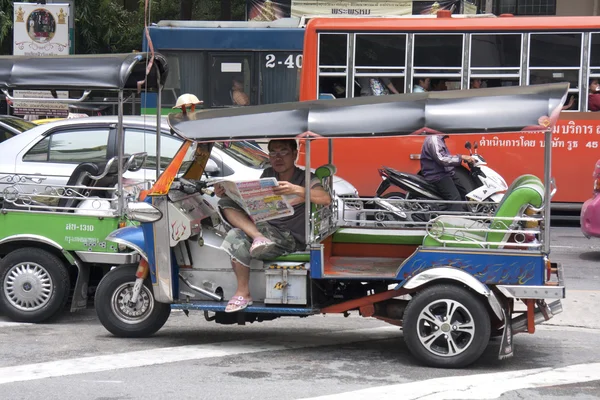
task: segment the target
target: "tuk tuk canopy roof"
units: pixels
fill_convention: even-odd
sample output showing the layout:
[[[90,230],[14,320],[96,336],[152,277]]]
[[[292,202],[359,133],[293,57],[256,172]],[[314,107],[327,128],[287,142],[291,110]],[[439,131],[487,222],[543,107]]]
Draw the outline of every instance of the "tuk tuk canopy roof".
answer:
[[[157,52],[153,56],[149,53],[127,53],[123,54],[68,55],[62,56],[0,56],[0,89],[81,90],[108,90],[137,89],[137,82],[145,80],[146,64],[153,59],[153,66],[148,76],[147,83],[147,90],[157,90],[157,68],[160,73],[160,85],[164,85],[168,72],[166,58]]]
[[[539,85],[432,92],[311,101],[221,109],[189,111],[185,114],[181,113],[169,114],[169,124],[174,132],[186,138],[198,141],[213,141],[270,138],[286,138],[302,136],[344,137],[397,136],[413,134],[425,129],[448,133],[495,133],[524,131],[545,131],[555,123],[567,96],[568,82]]]

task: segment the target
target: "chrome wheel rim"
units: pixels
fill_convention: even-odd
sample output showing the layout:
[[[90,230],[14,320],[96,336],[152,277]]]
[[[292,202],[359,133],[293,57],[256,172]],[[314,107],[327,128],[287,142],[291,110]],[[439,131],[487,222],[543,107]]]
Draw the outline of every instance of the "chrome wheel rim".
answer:
[[[4,294],[11,306],[21,311],[31,312],[41,309],[51,300],[53,284],[52,278],[47,270],[39,264],[31,262],[25,262],[17,264],[10,268],[5,277],[3,285]]]
[[[421,343],[427,351],[437,356],[448,357],[454,357],[466,351],[472,343],[475,335],[475,327],[473,318],[467,307],[457,301],[446,299],[443,299],[432,302],[424,308],[418,316],[417,331],[418,336]]]
[[[132,308],[129,304],[133,292],[134,282],[130,283],[125,283],[119,286],[113,293],[111,300],[111,306],[113,314],[122,322],[129,324],[137,324],[147,319],[152,313],[154,306],[154,301],[153,296],[149,289],[143,285],[141,289],[137,300],[134,306]]]

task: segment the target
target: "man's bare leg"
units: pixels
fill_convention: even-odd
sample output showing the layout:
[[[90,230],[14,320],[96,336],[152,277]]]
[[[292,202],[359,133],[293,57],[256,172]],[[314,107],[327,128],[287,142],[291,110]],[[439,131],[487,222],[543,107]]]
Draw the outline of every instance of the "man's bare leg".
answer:
[[[246,213],[235,209],[229,208],[223,209],[223,213],[227,220],[232,226],[240,229],[249,236],[253,240],[259,237],[263,236],[259,231],[256,226],[254,222],[248,217]]]
[[[250,297],[249,282],[250,272],[250,268],[243,265],[237,261],[231,260],[232,267],[236,277],[237,281],[237,289],[234,295],[234,297],[242,296],[246,298]]]

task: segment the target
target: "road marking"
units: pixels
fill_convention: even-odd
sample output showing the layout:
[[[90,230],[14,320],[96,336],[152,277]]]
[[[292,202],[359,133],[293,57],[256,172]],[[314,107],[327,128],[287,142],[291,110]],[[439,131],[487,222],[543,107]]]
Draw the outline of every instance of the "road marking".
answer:
[[[299,335],[290,337],[283,341],[279,340],[276,344],[255,340],[246,340],[212,343],[208,344],[160,348],[131,352],[90,357],[85,357],[33,364],[6,367],[0,368],[0,384],[27,381],[47,378],[115,370],[176,362],[263,352],[282,351],[365,341],[388,339],[396,337],[401,340],[399,327],[385,326],[383,327],[347,330],[333,333],[329,332],[306,336]]]
[[[28,325],[32,325],[29,323],[12,322],[6,321],[0,321],[0,328],[9,328],[14,327]]]
[[[394,385],[371,388],[331,395],[302,399],[306,400],[356,400],[360,399],[395,400],[401,398],[405,400],[417,399],[423,400],[470,399],[496,399],[507,392],[523,389],[565,385],[600,380],[600,363],[572,365],[560,368],[543,368],[495,373],[446,377]]]

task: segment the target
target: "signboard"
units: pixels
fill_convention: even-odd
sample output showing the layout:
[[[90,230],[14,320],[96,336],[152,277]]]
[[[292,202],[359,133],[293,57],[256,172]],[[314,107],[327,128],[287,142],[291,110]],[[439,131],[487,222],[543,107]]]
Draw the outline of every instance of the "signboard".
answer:
[[[14,3],[14,35],[13,55],[21,55],[36,56],[69,54],[69,35],[68,24],[69,4],[47,4],[43,5],[32,3]]]
[[[384,1],[378,0],[348,0],[344,1],[334,0],[292,0],[291,7],[291,17],[298,17],[305,15],[361,16],[387,16],[412,15],[413,0],[408,0]]]
[[[68,3],[39,4],[33,3],[20,3],[14,2],[13,55],[35,56],[66,55],[70,54],[69,39],[69,18],[70,8]],[[68,113],[68,104],[24,102],[15,101],[13,105],[15,115],[32,115],[37,116],[41,115],[57,117],[66,117]],[[14,98],[48,98],[53,96],[48,92],[32,91],[13,91]],[[57,92],[58,98],[68,98],[68,91]]]
[[[41,116],[64,117],[68,117],[69,113],[68,104],[61,104],[45,102],[25,101],[21,101],[15,100],[12,104],[13,110],[15,115],[28,115]],[[52,93],[45,91],[14,90],[13,96],[20,98],[53,98]],[[68,91],[57,91],[57,98],[68,98]]]
[[[477,14],[477,6],[473,3],[466,0],[335,0],[247,0],[247,19],[254,21],[272,21],[280,18],[310,16],[403,16],[425,14],[435,14],[439,10],[449,10],[453,13]]]

